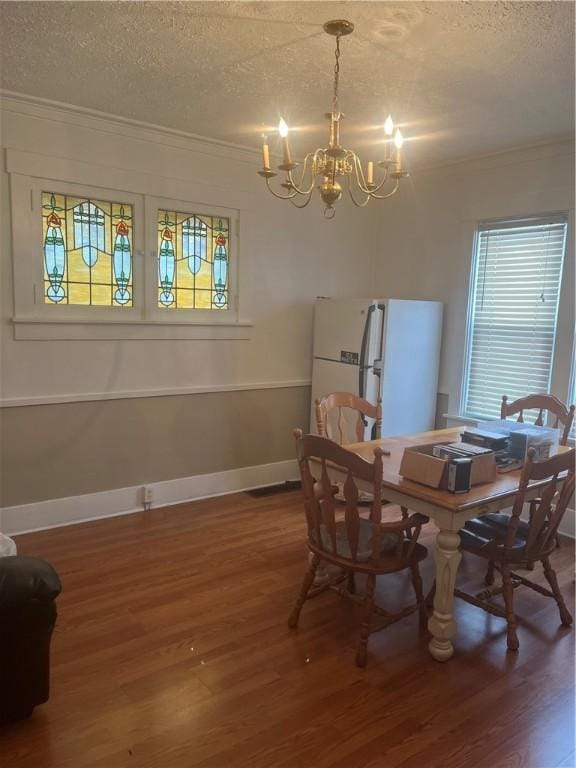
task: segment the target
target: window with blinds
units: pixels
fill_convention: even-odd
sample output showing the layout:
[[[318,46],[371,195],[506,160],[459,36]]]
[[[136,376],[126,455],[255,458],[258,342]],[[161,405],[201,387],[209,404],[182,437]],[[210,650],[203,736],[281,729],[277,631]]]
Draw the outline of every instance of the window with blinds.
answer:
[[[502,394],[507,394],[509,401],[528,394],[549,392],[567,225],[566,217],[556,216],[503,222],[487,222],[478,227],[475,243],[469,302],[466,364],[463,386],[462,413],[467,416],[499,419]]]

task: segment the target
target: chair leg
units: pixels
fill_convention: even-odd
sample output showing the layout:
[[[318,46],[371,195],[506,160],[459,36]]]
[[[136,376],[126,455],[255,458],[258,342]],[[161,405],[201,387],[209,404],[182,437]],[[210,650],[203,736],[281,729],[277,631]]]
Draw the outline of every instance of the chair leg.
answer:
[[[423,589],[422,580],[420,575],[418,562],[411,566],[412,583],[416,597],[418,607],[419,619],[419,631],[421,635],[426,631],[428,618],[426,602],[423,593]]]
[[[347,578],[347,588],[349,593],[352,594],[356,594],[356,590],[355,575],[354,571],[349,571]]]
[[[555,538],[556,549],[561,547],[561,542],[560,537],[558,533],[556,533]]]
[[[495,564],[493,560],[489,560],[488,567],[485,577],[485,584],[488,586],[492,586],[494,582],[494,578]]]
[[[298,623],[300,613],[303,605],[306,600],[309,591],[314,581],[316,570],[320,561],[320,557],[316,554],[313,554],[304,578],[300,592],[295,605],[288,619],[288,626],[292,628],[296,627]]]
[[[503,565],[501,569],[503,584],[503,595],[505,603],[507,626],[507,645],[509,650],[514,651],[518,650],[519,643],[516,631],[516,619],[513,606],[513,598],[514,590],[509,566]]]
[[[565,626],[570,626],[573,620],[571,615],[566,606],[563,597],[559,588],[555,572],[552,568],[548,557],[544,557],[542,561],[546,578],[549,583],[557,603],[561,619],[561,623]]]
[[[364,600],[364,615],[360,631],[360,639],[356,657],[356,665],[363,668],[366,664],[368,638],[370,633],[370,626],[374,603],[374,594],[376,578],[375,574],[369,572],[367,580],[366,594]]]
[[[321,561],[317,567],[314,578],[313,586],[317,587],[325,585],[329,583],[331,579],[330,575],[327,569],[326,564]],[[309,555],[308,562],[311,563],[313,558],[313,553],[310,552]]]

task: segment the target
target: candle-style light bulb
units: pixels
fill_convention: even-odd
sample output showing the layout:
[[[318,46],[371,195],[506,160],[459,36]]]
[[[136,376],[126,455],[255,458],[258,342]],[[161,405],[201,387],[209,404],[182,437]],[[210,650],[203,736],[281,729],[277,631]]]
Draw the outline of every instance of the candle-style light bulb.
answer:
[[[396,148],[396,157],[395,162],[398,170],[401,166],[401,149],[403,145],[404,141],[401,131],[397,128],[394,139],[394,143]]]
[[[289,129],[287,124],[283,118],[281,118],[278,125],[278,130],[280,135],[282,139],[283,153],[283,165],[287,166],[292,164],[292,160],[288,143],[288,133]]]
[[[384,160],[390,160],[391,156],[391,152],[390,141],[389,137],[392,137],[394,129],[394,123],[392,118],[390,114],[389,114],[384,124],[384,131],[386,138],[384,146]]]
[[[269,146],[267,141],[267,137],[264,133],[262,136],[263,142],[262,150],[263,156],[263,170],[270,170],[270,165]]]
[[[368,186],[372,186],[374,182],[374,165],[373,161],[369,161],[367,165],[367,182]]]

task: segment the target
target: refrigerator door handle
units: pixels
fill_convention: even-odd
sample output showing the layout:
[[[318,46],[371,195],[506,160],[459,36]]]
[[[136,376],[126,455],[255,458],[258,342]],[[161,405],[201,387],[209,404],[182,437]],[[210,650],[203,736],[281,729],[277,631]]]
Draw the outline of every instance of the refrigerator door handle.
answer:
[[[381,321],[379,343],[379,348],[378,357],[374,361],[373,367],[374,373],[378,378],[381,378],[383,371],[384,331],[384,326],[386,306],[385,304],[378,304],[377,307],[381,312]]]
[[[361,346],[359,366],[359,395],[361,398],[365,398],[366,392],[365,384],[366,380],[366,354],[370,335],[370,331],[373,314],[376,308],[375,305],[369,305],[368,312],[364,328]]]

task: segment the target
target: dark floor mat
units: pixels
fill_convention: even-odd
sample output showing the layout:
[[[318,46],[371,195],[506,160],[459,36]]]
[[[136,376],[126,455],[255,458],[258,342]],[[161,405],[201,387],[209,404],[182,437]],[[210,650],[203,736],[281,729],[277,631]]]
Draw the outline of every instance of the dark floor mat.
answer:
[[[297,490],[301,488],[301,482],[298,480],[289,480],[282,483],[249,490],[245,492],[251,496],[256,498],[274,495]]]

